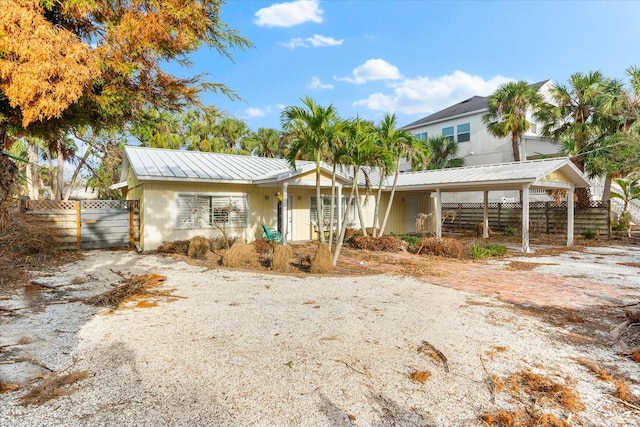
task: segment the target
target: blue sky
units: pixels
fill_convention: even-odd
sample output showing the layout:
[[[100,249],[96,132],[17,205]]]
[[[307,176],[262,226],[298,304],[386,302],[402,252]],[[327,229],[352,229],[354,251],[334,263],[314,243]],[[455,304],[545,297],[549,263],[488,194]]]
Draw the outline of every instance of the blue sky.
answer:
[[[230,101],[221,95],[205,94],[204,102],[246,122],[253,131],[262,126],[280,129],[280,111],[286,105],[301,105],[300,99],[308,95],[322,105],[333,104],[343,118],[359,116],[376,122],[387,113],[396,113],[400,127],[474,95],[488,96],[501,84],[509,80],[523,80],[534,82],[550,79],[557,83],[564,83],[572,73],[599,70],[609,77],[624,79],[626,67],[640,64],[640,1],[415,1],[351,0],[274,2],[270,1],[228,0],[222,8],[222,20],[256,45],[250,50],[232,50],[233,62],[205,48],[192,55],[193,67],[178,74],[209,73],[209,81],[226,83],[242,97],[244,101]]]

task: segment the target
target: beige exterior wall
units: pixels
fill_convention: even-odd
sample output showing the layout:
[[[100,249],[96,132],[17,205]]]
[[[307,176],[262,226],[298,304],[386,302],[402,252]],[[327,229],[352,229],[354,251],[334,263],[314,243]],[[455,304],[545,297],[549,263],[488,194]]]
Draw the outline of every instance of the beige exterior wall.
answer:
[[[385,229],[385,234],[397,234],[416,233],[415,224],[415,216],[420,213],[428,214],[434,212],[434,200],[430,198],[429,193],[425,192],[396,192],[390,214]],[[382,194],[381,212],[379,221],[382,222],[385,210],[390,196],[389,191]],[[435,232],[435,214],[433,214],[429,222],[429,232]]]
[[[557,170],[547,175],[541,180],[543,181],[562,182],[566,182],[568,183],[572,181],[564,175],[561,171]]]
[[[143,250],[154,250],[165,241],[186,240],[199,235],[209,237],[221,236],[221,231],[214,227],[201,228],[196,226],[185,228],[177,223],[177,198],[179,193],[226,194],[246,193],[248,199],[249,214],[247,227],[227,228],[227,234],[248,242],[264,237],[261,224],[276,228],[278,224],[277,213],[277,193],[282,192],[283,188],[238,184],[215,184],[176,182],[138,182],[134,176],[129,176],[129,189],[125,198],[140,200],[141,218],[140,243]],[[315,195],[315,186],[297,186],[289,185],[287,190],[289,215],[288,240],[293,241],[309,240],[317,237],[316,231],[312,224],[310,211],[311,197]],[[384,234],[402,234],[413,231],[415,214],[419,212],[430,212],[428,193],[397,192]],[[363,214],[366,227],[371,227],[375,205],[375,193],[369,196],[361,195]],[[383,192],[379,219],[381,223],[389,198],[389,192]],[[355,220],[350,226],[357,228],[361,225],[355,210]],[[330,188],[322,188],[322,195],[330,195]],[[343,194],[347,199],[350,188],[343,188]]]

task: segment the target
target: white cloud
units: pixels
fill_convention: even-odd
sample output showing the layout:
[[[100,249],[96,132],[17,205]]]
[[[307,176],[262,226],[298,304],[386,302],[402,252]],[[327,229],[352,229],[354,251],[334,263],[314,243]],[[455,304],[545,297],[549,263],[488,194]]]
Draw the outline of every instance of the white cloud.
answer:
[[[343,43],[343,39],[337,40],[331,37],[327,37],[316,34],[312,37],[306,38],[307,39],[297,38],[291,39],[290,41],[285,43],[280,43],[286,47],[292,49],[300,47],[317,47],[338,46]]]
[[[355,68],[352,73],[354,77],[335,77],[335,80],[351,82],[349,83],[362,84],[370,81],[385,80],[397,80],[402,78],[398,68],[395,66],[381,59],[369,59],[363,64]]]
[[[335,87],[331,84],[323,84],[318,77],[314,76],[313,76],[309,85],[308,84],[308,88],[313,89],[332,89]]]
[[[344,41],[343,39],[337,40],[331,37],[327,37],[316,34],[312,37],[305,39],[314,47],[337,46],[341,45]]]
[[[284,43],[280,43],[284,46],[291,49],[294,49],[298,47],[308,47],[301,38],[296,38],[289,40],[291,41]]]
[[[319,0],[298,0],[293,2],[281,3],[277,3],[265,8],[258,10],[255,14],[256,18],[253,22],[260,26],[273,27],[290,27],[304,23],[309,21],[317,23],[323,22],[322,16],[323,10],[319,8]]]
[[[266,116],[267,112],[261,109],[257,108],[250,108],[245,110],[245,114],[249,117],[262,117]]]
[[[390,89],[389,93],[375,93],[366,98],[355,102],[353,106],[363,106],[372,110],[390,112],[394,111],[406,114],[429,114],[440,110],[475,95],[482,96],[487,96],[496,90],[498,86],[514,79],[512,79],[499,75],[487,80],[479,76],[473,76],[462,71],[456,71],[451,74],[435,78],[421,77],[394,82],[388,85]]]

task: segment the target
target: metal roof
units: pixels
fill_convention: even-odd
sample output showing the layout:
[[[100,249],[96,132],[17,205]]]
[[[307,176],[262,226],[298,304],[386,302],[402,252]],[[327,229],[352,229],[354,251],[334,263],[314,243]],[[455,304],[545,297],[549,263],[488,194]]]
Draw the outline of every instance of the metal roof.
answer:
[[[568,187],[571,183],[577,188],[590,187],[589,182],[575,165],[567,158],[554,158],[549,159],[486,165],[404,173],[400,174],[397,186],[398,190],[433,190],[440,189],[446,191],[512,190],[521,188],[525,184],[540,188],[559,188]],[[558,171],[572,182],[557,181],[552,174]],[[391,178],[387,179],[389,186]]]
[[[123,182],[126,178],[128,167],[132,168],[138,180],[208,182],[222,182],[266,185],[291,180],[315,169],[315,163],[307,161],[296,161],[296,170],[292,169],[286,160],[268,158],[204,152],[157,149],[127,146],[121,174]],[[567,188],[572,184],[577,188],[589,186],[589,182],[574,164],[566,157],[549,159],[435,170],[403,173],[399,175],[397,191],[427,190],[462,191],[505,190],[521,189],[525,184],[540,188]],[[350,181],[349,172],[339,174],[339,178],[343,183]],[[392,186],[393,175],[385,179],[384,185],[387,190]],[[375,170],[371,172],[372,183],[376,186],[379,178]],[[558,180],[552,174],[559,171],[569,182]],[[331,173],[331,167],[323,165],[324,172]],[[360,173],[359,184],[364,186],[364,178]]]
[[[132,168],[136,176],[140,180],[173,181],[184,180],[195,182],[227,182],[251,184],[256,183],[280,182],[315,169],[315,162],[305,161],[297,161],[295,170],[291,168],[287,160],[283,159],[194,151],[160,149],[132,146],[126,146],[124,167],[121,173],[121,180],[126,179],[126,167]],[[331,171],[327,166],[323,165],[324,171]],[[345,176],[340,175],[338,179],[347,180]]]

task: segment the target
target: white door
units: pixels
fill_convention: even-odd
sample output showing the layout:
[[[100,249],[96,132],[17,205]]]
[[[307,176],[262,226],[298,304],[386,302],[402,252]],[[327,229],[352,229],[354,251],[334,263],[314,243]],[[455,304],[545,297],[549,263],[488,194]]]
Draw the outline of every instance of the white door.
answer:
[[[294,227],[293,214],[293,204],[296,196],[291,193],[287,193],[287,216],[288,220],[286,232],[286,241],[294,241],[296,236],[295,235],[293,225]]]
[[[415,223],[416,217],[420,210],[419,207],[419,196],[407,196],[403,199],[405,200],[406,224],[406,233],[415,233],[416,231]]]

